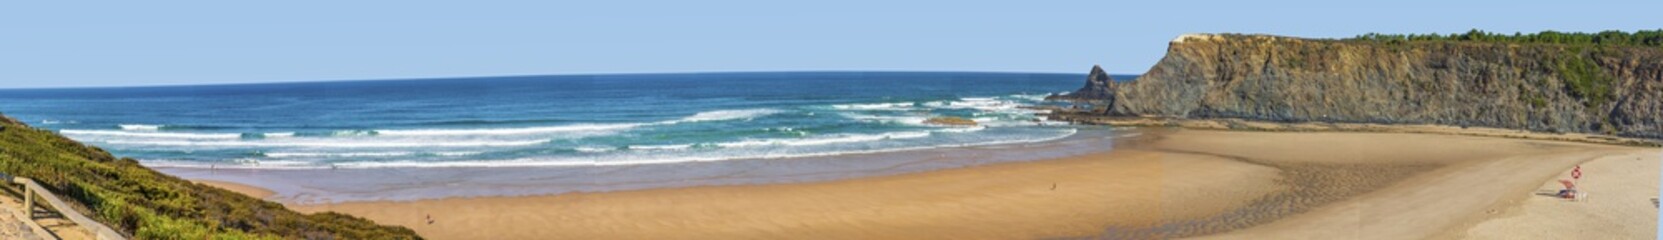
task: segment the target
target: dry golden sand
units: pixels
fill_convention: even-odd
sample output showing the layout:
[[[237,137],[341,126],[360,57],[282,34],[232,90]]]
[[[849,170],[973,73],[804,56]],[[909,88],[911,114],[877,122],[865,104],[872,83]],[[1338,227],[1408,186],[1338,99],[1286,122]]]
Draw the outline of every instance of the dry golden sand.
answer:
[[[1309,209],[1303,213],[1284,217],[1269,223],[1202,237],[1208,239],[1440,239],[1462,238],[1464,230],[1477,222],[1481,222],[1520,199],[1530,197],[1535,190],[1555,174],[1582,162],[1600,157],[1654,151],[1654,149],[1543,141],[1420,134],[1301,133],[1242,133],[1238,132],[1179,137],[1172,140],[1200,144],[1175,146],[1261,159],[1276,159],[1280,162],[1326,164],[1431,164],[1436,166],[1389,185]],[[1357,182],[1341,178],[1323,182]],[[1650,223],[1634,223],[1655,227],[1654,216]],[[1610,230],[1610,227],[1596,227],[1590,230]],[[1355,177],[1364,177],[1370,173],[1357,173]]]
[[[1583,177],[1579,182],[1579,190],[1590,194],[1586,200],[1574,202],[1547,196],[1534,195],[1526,198],[1515,207],[1508,209],[1498,217],[1480,223],[1466,232],[1468,238],[1473,239],[1657,239],[1656,230],[1658,218],[1654,199],[1659,196],[1660,159],[1663,155],[1656,151],[1609,156],[1582,164]],[[1556,180],[1536,186],[1539,193],[1550,193],[1562,188]],[[1555,179],[1571,179],[1570,170],[1559,173]]]
[[[1558,218],[1558,202],[1531,196],[1573,165],[1596,158],[1656,154],[1656,149],[1544,141],[1428,134],[1315,132],[1285,133],[1175,130],[1151,130],[1137,141],[1118,145],[1115,151],[1053,160],[1000,164],[899,175],[811,183],[677,188],[522,197],[496,197],[292,206],[304,212],[337,211],[373,219],[380,223],[404,225],[431,239],[668,239],[764,239],[787,238],[855,239],[1016,239],[1071,237],[1139,238],[1199,237],[1213,239],[1388,239],[1509,238],[1546,218]],[[1650,205],[1614,204],[1634,195],[1656,195],[1656,162],[1638,166],[1639,161],[1609,163],[1603,160],[1585,166],[1584,189],[1595,193],[1594,201],[1573,203],[1603,211],[1656,212]],[[1614,232],[1582,239],[1602,239],[1650,236],[1657,216],[1613,218],[1591,212],[1587,217],[1560,219],[1568,221],[1589,221],[1574,227],[1575,232]],[[1593,180],[1595,165],[1602,169],[1644,168],[1653,175]],[[1626,175],[1600,169],[1600,176]],[[1635,191],[1648,186],[1647,193],[1600,193]],[[436,221],[427,225],[425,216],[431,214]]]

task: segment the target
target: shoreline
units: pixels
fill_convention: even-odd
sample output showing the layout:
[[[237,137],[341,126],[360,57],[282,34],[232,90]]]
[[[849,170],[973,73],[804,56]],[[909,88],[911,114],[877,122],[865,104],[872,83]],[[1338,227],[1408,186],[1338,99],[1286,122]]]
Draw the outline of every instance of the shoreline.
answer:
[[[1291,132],[1339,132],[1432,134],[1558,141],[1642,147],[1663,147],[1663,140],[1580,133],[1552,133],[1513,129],[1482,127],[1467,127],[1431,124],[1338,123],[1324,122],[1281,122],[1228,118],[1188,119],[1157,117],[1120,117],[1082,114],[1077,110],[1055,107],[1033,109],[1051,110],[1054,112],[1039,114],[1054,120],[1093,125],[1124,127],[1176,127],[1188,129],[1246,131]]]
[[[235,182],[199,179],[188,179],[192,182],[204,185],[221,188],[227,190],[259,199],[267,199],[275,195],[275,192],[264,188]]]
[[[679,236],[726,238],[755,238],[816,236],[831,238],[998,238],[1105,237],[1142,238],[1197,236],[1215,238],[1357,237],[1353,234],[1368,232],[1384,238],[1458,238],[1475,225],[1496,219],[1493,213],[1518,204],[1522,192],[1534,190],[1554,173],[1612,152],[1649,151],[1653,149],[1504,138],[1425,134],[1326,132],[1258,132],[1146,129],[1150,136],[1117,144],[1113,151],[1035,161],[1006,162],[899,174],[820,181],[655,188],[602,192],[578,192],[525,196],[457,197],[420,200],[361,201],[286,205],[307,212],[338,211],[409,227],[436,239],[505,236],[510,239],[546,236],[649,238]],[[1367,212],[1374,219],[1415,219],[1416,224],[1381,228],[1359,228],[1359,216]],[[1064,197],[1040,195],[1052,191],[1044,178],[1063,189],[1087,186],[1099,187]],[[1430,210],[1414,210],[1424,206],[1381,212],[1381,208],[1405,207],[1403,203],[1441,201],[1458,200]],[[423,224],[416,212],[432,213],[444,226]],[[1220,178],[1195,169],[1224,169],[1238,177]],[[1503,182],[1500,187],[1472,187],[1474,181]],[[1153,169],[1155,180],[1126,176]],[[1452,195],[1439,197],[1411,192],[1430,190]],[[1357,157],[1352,160],[1327,159],[1337,154]],[[1301,186],[1299,181],[1337,184]],[[588,226],[567,228],[546,227],[555,224]],[[1198,198],[1196,192],[1226,193]],[[984,219],[1011,219],[1017,222],[990,222]],[[1073,185],[1056,178],[1077,178]],[[831,209],[866,209],[871,212],[835,210]],[[1204,199],[1212,202],[1188,202],[1184,199]]]
[[[303,212],[336,211],[407,226],[435,239],[467,239],[485,237],[504,239],[532,239],[543,237],[650,239],[655,238],[776,238],[794,237],[883,239],[906,238],[1022,238],[1094,236],[1104,232],[1103,226],[1130,226],[1150,230],[1177,219],[1200,219],[1239,207],[1274,191],[1275,169],[1215,156],[1131,150],[1119,150],[1038,161],[1006,162],[905,174],[802,183],[702,186],[517,197],[463,197],[432,200],[353,202],[290,206]],[[1209,177],[1228,177],[1240,180],[1226,182],[1194,181]],[[422,222],[429,214],[440,222],[431,225]],[[963,229],[959,224],[977,226]]]
[[[1116,136],[1136,136],[1139,130],[1112,130],[1106,127],[1084,126],[1073,135],[1060,139],[1040,142],[948,147],[885,152],[773,159],[742,159],[719,161],[653,164],[547,167],[348,168],[332,169],[151,167],[158,171],[183,178],[243,183],[276,192],[267,199],[287,204],[315,204],[339,202],[393,200],[397,201],[465,197],[530,196],[585,192],[607,192],[646,189],[718,185],[747,185],[818,182],[923,172],[1009,162],[1038,161],[1108,151],[1115,147]]]

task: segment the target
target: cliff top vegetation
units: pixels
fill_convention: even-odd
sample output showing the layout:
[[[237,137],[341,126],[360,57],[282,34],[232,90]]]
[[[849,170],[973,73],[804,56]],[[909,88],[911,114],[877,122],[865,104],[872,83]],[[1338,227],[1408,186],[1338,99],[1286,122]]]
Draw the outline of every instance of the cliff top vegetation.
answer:
[[[1663,29],[1653,30],[1641,30],[1631,33],[1623,31],[1611,30],[1594,33],[1547,31],[1536,33],[1522,33],[1516,32],[1512,34],[1495,33],[1475,29],[1462,33],[1454,33],[1443,35],[1434,33],[1430,34],[1391,34],[1371,33],[1359,35],[1355,37],[1342,39],[1348,41],[1365,41],[1389,43],[1420,42],[1477,42],[1500,43],[1535,43],[1587,45],[1636,46],[1663,47]]]

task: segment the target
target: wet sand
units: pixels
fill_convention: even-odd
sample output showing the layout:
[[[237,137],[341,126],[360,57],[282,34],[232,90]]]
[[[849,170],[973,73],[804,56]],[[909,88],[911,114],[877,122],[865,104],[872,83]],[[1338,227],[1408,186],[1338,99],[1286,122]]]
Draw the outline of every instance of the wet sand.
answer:
[[[273,191],[274,195],[264,198],[287,204],[319,204],[353,201],[401,201],[464,197],[526,196],[550,195],[578,192],[603,192],[699,186],[775,184],[819,182],[923,172],[1005,162],[1039,161],[1106,151],[1114,148],[1112,134],[1136,134],[1089,127],[1072,136],[1058,140],[1044,142],[944,148],[782,159],[747,159],[720,161],[657,164],[550,167],[490,167],[298,169],[221,166],[216,168],[154,167],[158,171],[187,179],[242,183]]]
[[[473,198],[399,202],[364,202],[317,206],[298,206],[299,211],[338,211],[375,219],[380,222],[410,226],[425,236],[437,239],[533,239],[537,238],[622,239],[759,239],[799,238],[856,239],[887,238],[1026,238],[1088,236],[1102,232],[1105,226],[1146,227],[1163,219],[1201,218],[1239,207],[1250,200],[1274,191],[1275,169],[1210,156],[1133,151],[1120,151],[1041,162],[1015,163],[905,175],[805,184],[699,187],[601,193],[583,193],[535,197]],[[429,213],[437,220],[431,226],[423,221]],[[1209,181],[1214,178],[1233,179],[1229,181]]]
[[[289,205],[303,211],[338,211],[411,228],[432,239],[536,239],[559,238],[660,239],[664,238],[985,239],[1081,238],[1334,239],[1443,239],[1487,236],[1467,231],[1500,218],[1572,165],[1603,157],[1658,153],[1656,149],[1516,139],[1421,134],[1320,132],[1314,133],[1243,132],[1153,129],[1140,136],[1117,140],[1115,150],[1039,161],[1011,162],[883,176],[799,183],[680,187],[533,196],[450,198],[407,201],[368,201]],[[1631,223],[1649,231],[1657,218],[1651,215],[1648,223]],[[1611,228],[1589,225],[1603,232]]]
[[[191,181],[200,184],[222,188],[230,191],[257,198],[266,199],[276,194],[270,190],[258,187],[231,182],[211,180],[196,179]]]

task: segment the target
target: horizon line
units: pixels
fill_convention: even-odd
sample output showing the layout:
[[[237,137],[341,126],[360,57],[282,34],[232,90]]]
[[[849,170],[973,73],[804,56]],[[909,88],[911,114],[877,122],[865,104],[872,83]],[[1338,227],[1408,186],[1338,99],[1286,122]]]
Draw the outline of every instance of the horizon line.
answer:
[[[674,72],[644,72],[622,73],[574,73],[538,74],[474,75],[445,76],[427,77],[347,79],[277,81],[269,81],[234,83],[172,84],[138,85],[96,86],[57,86],[35,87],[19,87],[15,88],[0,86],[0,91],[21,90],[69,90],[102,89],[148,88],[189,87],[209,87],[232,86],[298,84],[335,83],[394,81],[422,81],[475,78],[509,78],[532,77],[566,77],[601,76],[658,75],[688,75],[711,74],[758,74],[781,73],[976,73],[999,74],[1063,74],[1088,75],[1090,71],[1084,71],[1080,73],[1066,72],[1031,72],[1009,71],[961,71],[939,70],[780,70],[776,71],[696,71]],[[1124,74],[1110,73],[1110,75],[1141,75],[1139,74]]]

